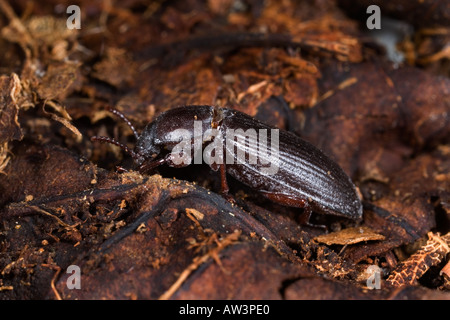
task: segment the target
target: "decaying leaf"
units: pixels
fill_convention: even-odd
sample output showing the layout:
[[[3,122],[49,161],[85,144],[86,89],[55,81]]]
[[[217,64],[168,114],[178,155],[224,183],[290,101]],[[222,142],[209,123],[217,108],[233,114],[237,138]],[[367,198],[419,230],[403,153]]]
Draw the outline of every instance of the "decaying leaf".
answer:
[[[24,22],[18,18],[8,3],[0,0],[0,7],[10,21],[10,25],[2,28],[2,36],[9,41],[17,43],[21,46],[26,56],[21,74],[23,84],[16,74],[12,74],[12,82],[9,89],[4,87],[5,76],[2,76],[1,85],[3,91],[10,91],[3,94],[1,103],[8,104],[1,109],[0,122],[0,128],[6,125],[10,126],[0,133],[0,142],[14,139],[19,141],[22,137],[17,117],[19,109],[25,106],[33,106],[41,101],[53,106],[58,105],[51,100],[63,100],[70,94],[81,78],[80,69],[81,63],[67,58],[68,52],[64,50],[60,52],[62,47],[66,48],[69,45],[60,45],[66,41],[74,41],[77,34],[77,29],[67,29],[64,19],[59,19],[49,16],[32,18],[28,21]],[[81,133],[68,121],[72,120],[64,109],[62,118],[55,114],[51,114],[52,118],[65,126],[77,136],[78,142],[81,141]],[[9,94],[10,100],[6,99],[5,94]],[[57,59],[61,54],[63,58]],[[2,134],[10,136],[5,138]]]
[[[187,208],[185,209],[187,214],[193,216],[194,219],[198,220],[202,220],[204,218],[204,214],[197,210],[193,208]]]
[[[14,12],[8,3],[3,0],[0,3],[0,8],[10,21],[9,25],[4,27],[1,31],[2,36],[9,41],[19,44],[28,59],[33,57],[37,58],[40,49],[49,49],[47,53],[52,59],[59,60],[64,60],[68,52],[69,43],[74,41],[78,34],[78,29],[69,29],[66,25],[66,19],[61,19],[51,16],[35,16],[26,21],[22,21]]]
[[[81,63],[76,61],[66,61],[62,62],[54,62],[49,65],[36,90],[42,100],[55,100],[62,101],[73,91],[72,88],[76,82],[80,80],[80,70]]]
[[[102,80],[111,85],[119,88],[134,81],[137,70],[136,69],[137,67],[135,62],[127,55],[126,51],[122,49],[112,48],[107,48],[105,53],[105,57],[101,61],[94,65],[94,72],[91,74],[96,78]]]
[[[365,241],[384,240],[385,238],[384,236],[375,232],[371,229],[367,227],[363,226],[361,227],[357,227],[347,228],[337,232],[333,232],[328,234],[321,235],[315,238],[316,241],[330,245],[336,244],[341,245],[347,245],[354,244]]]
[[[437,77],[428,66],[443,66],[441,74],[448,75],[448,32],[446,26],[420,29],[413,38],[410,65],[393,67],[383,56],[383,51],[363,34],[356,20],[348,18],[335,1],[187,1],[122,2],[78,0],[82,13],[82,30],[67,29],[64,5],[44,1],[34,6],[25,0],[10,2],[0,0],[1,45],[0,106],[0,173],[0,220],[0,299],[161,299],[405,299],[449,298],[448,264],[440,272],[447,249],[435,241],[446,238],[450,225],[448,184],[450,177],[449,77]],[[209,104],[237,109],[259,120],[299,134],[336,160],[358,187],[364,201],[363,221],[357,222],[336,216],[312,214],[312,222],[340,231],[325,235],[322,229],[301,225],[298,218],[303,209],[283,206],[264,198],[258,190],[248,188],[233,178],[228,180],[234,205],[218,194],[221,179],[206,164],[187,168],[158,167],[159,174],[143,175],[133,170],[133,159],[117,147],[90,142],[90,136],[105,135],[133,149],[136,140],[127,124],[103,109],[106,105],[116,108],[129,119],[139,132],[163,111],[187,104]],[[383,285],[382,290],[366,290],[364,271],[373,264],[388,274],[398,265],[394,252],[401,262],[392,277],[409,285],[410,278],[421,278],[420,285],[401,288]],[[446,235],[430,234],[431,244],[406,260],[412,253],[397,254],[409,243],[418,243],[431,229]],[[65,269],[74,263],[81,268],[82,290],[69,290]],[[395,0],[416,15],[426,8],[432,13],[445,13],[426,1],[421,5],[405,0]],[[120,174],[113,169],[119,164],[128,171]],[[437,266],[422,276],[428,267],[440,261]]]
[[[394,286],[413,285],[417,279],[421,278],[430,267],[440,263],[450,251],[449,244],[450,246],[450,233],[443,236],[429,232],[428,235],[428,242],[418,251],[406,260],[399,264],[397,268],[391,273],[387,280],[387,282]]]

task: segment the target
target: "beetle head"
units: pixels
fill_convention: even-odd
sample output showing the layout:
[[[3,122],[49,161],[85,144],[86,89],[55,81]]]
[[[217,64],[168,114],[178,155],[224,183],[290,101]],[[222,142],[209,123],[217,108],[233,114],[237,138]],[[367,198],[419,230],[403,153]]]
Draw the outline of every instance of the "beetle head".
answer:
[[[93,140],[110,143],[118,146],[132,157],[135,163],[140,168],[153,166],[149,163],[156,163],[162,159],[177,145],[183,141],[191,141],[196,136],[195,121],[201,122],[200,135],[214,124],[214,108],[209,106],[185,106],[166,111],[161,114],[152,122],[148,124],[139,136],[136,131],[128,119],[118,111],[108,109],[120,117],[129,125],[137,139],[136,146],[133,150],[111,138],[105,137],[92,137]],[[169,160],[166,164],[173,165]],[[184,165],[176,164],[179,168]]]
[[[194,139],[202,139],[202,135],[211,125],[213,118],[213,108],[209,106],[185,106],[168,110],[159,115],[155,120],[146,126],[137,140],[136,147],[133,152],[137,155],[136,163],[139,165],[146,161],[152,161],[163,157],[168,153],[172,151],[174,147],[178,145],[182,142],[190,144],[194,143]],[[168,166],[174,164],[167,162]],[[180,167],[184,165],[176,164]]]
[[[160,144],[161,143],[157,136],[158,122],[152,122],[146,126],[142,134],[138,137],[134,151],[136,157],[132,157],[137,165],[141,166],[145,160],[151,160],[156,158],[160,155],[161,151]]]

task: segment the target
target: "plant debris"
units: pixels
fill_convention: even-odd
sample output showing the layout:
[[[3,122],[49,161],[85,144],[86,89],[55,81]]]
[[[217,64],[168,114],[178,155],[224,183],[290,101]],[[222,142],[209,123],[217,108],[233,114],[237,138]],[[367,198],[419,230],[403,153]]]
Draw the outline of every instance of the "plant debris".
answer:
[[[406,260],[400,263],[397,267],[389,276],[386,281],[394,286],[402,286],[415,284],[417,280],[421,278],[429,268],[438,264],[445,258],[450,251],[449,244],[450,246],[450,233],[443,236],[430,232],[428,235],[428,242],[420,249]]]
[[[367,227],[353,227],[351,228],[347,228],[343,230],[322,235],[316,237],[314,240],[329,245],[337,244],[340,245],[345,245],[354,244],[365,241],[384,240],[385,238],[384,236],[375,232]]]
[[[152,1],[100,2],[77,1],[81,9],[81,29],[67,28],[69,1],[35,3],[24,0],[0,2],[0,299],[450,299],[449,243],[450,219],[450,83],[448,6],[442,2],[394,0],[387,4],[377,1],[252,1]],[[233,179],[228,180],[233,203],[220,195],[220,176],[204,164],[182,168],[161,167],[151,176],[135,172],[132,160],[115,145],[94,143],[89,139],[96,135],[108,136],[133,149],[136,134],[108,109],[115,108],[128,117],[139,133],[163,111],[188,104],[206,104],[237,109],[257,119],[296,134],[320,148],[342,167],[359,189],[364,205],[363,221],[355,222],[342,217],[312,214],[311,223],[326,226],[328,230],[300,225],[302,209],[280,206]],[[404,54],[404,60],[394,65],[366,27],[367,5],[376,3],[386,15],[415,27],[396,47]],[[73,290],[68,284],[73,279],[70,266],[79,267],[81,290]],[[369,286],[377,275],[377,288]]]

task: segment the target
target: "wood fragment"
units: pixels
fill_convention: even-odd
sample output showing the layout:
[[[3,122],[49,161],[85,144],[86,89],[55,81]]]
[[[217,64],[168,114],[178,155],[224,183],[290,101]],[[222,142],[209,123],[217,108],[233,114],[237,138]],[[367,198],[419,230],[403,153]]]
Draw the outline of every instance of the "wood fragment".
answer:
[[[3,291],[11,291],[15,288],[12,286],[0,286],[0,292]]]
[[[346,79],[337,85],[336,89],[331,89],[326,92],[320,96],[316,102],[316,104],[332,96],[337,92],[353,85],[358,82],[358,78],[354,77],[349,77],[351,78]]]
[[[439,264],[442,260],[450,251],[449,245],[450,243],[450,232],[441,237],[438,233],[428,232],[428,241],[420,250],[398,265],[396,269],[391,273],[387,280],[388,283],[397,287],[407,285],[412,285],[427,272],[430,267]]]
[[[22,82],[17,74],[11,72],[11,75],[0,75],[0,128],[1,126],[0,135],[0,142],[2,143],[14,140],[22,140],[23,135],[18,118],[20,109],[30,104],[24,96]]]
[[[193,208],[187,208],[185,209],[187,214],[189,215],[193,215],[197,220],[202,220],[204,218],[204,214],[197,210]]]
[[[445,290],[450,290],[450,262],[449,260],[442,270],[440,272],[441,277],[442,276],[443,280],[444,284],[443,282],[442,288],[447,289]]]
[[[344,229],[340,231],[327,234],[321,235],[315,238],[316,241],[330,245],[336,244],[340,245],[344,245],[355,244],[364,241],[384,240],[385,238],[383,235],[376,233],[371,229],[367,227],[357,227],[351,228]]]
[[[440,272],[440,276],[441,275],[445,274],[450,280],[450,262],[449,260],[445,266],[444,266]]]
[[[9,162],[10,158],[8,155],[8,144],[9,143],[5,142],[1,145],[0,146],[0,174],[5,174],[4,171]]]

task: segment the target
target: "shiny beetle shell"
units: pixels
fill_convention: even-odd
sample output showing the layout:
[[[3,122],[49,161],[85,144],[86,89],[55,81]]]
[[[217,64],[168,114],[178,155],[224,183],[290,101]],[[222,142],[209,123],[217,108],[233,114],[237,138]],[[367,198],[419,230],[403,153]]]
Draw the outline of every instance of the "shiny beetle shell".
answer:
[[[227,131],[233,129],[237,138],[232,145],[224,143],[224,154],[235,152],[239,150],[253,154],[258,153],[258,161],[253,164],[249,162],[241,163],[236,162],[211,165],[214,170],[221,170],[222,186],[223,194],[228,191],[225,172],[241,182],[258,191],[263,195],[273,201],[287,206],[304,208],[308,211],[312,210],[318,213],[336,215],[360,221],[363,212],[361,200],[355,186],[340,166],[316,147],[292,133],[272,127],[236,110],[209,106],[184,106],[166,111],[145,127],[141,135],[137,136],[137,141],[135,149],[131,150],[110,138],[100,137],[93,137],[93,140],[114,143],[132,155],[140,172],[149,172],[161,165],[179,166],[174,164],[170,156],[171,150],[179,143],[181,138],[174,133],[179,129],[185,130],[191,134],[193,148],[195,140],[201,139],[202,148],[207,147],[212,141],[203,137],[195,137],[194,121],[201,121],[202,133],[212,128],[219,130],[225,143]],[[265,174],[261,172],[262,164],[274,159],[264,158],[267,154],[259,152],[259,145],[245,142],[245,136],[239,137],[238,129],[245,133],[247,129],[264,130],[268,131],[267,140],[271,139],[271,129],[278,130],[278,152],[277,163],[278,171],[273,174]],[[122,117],[134,129],[126,118],[116,111]]]

